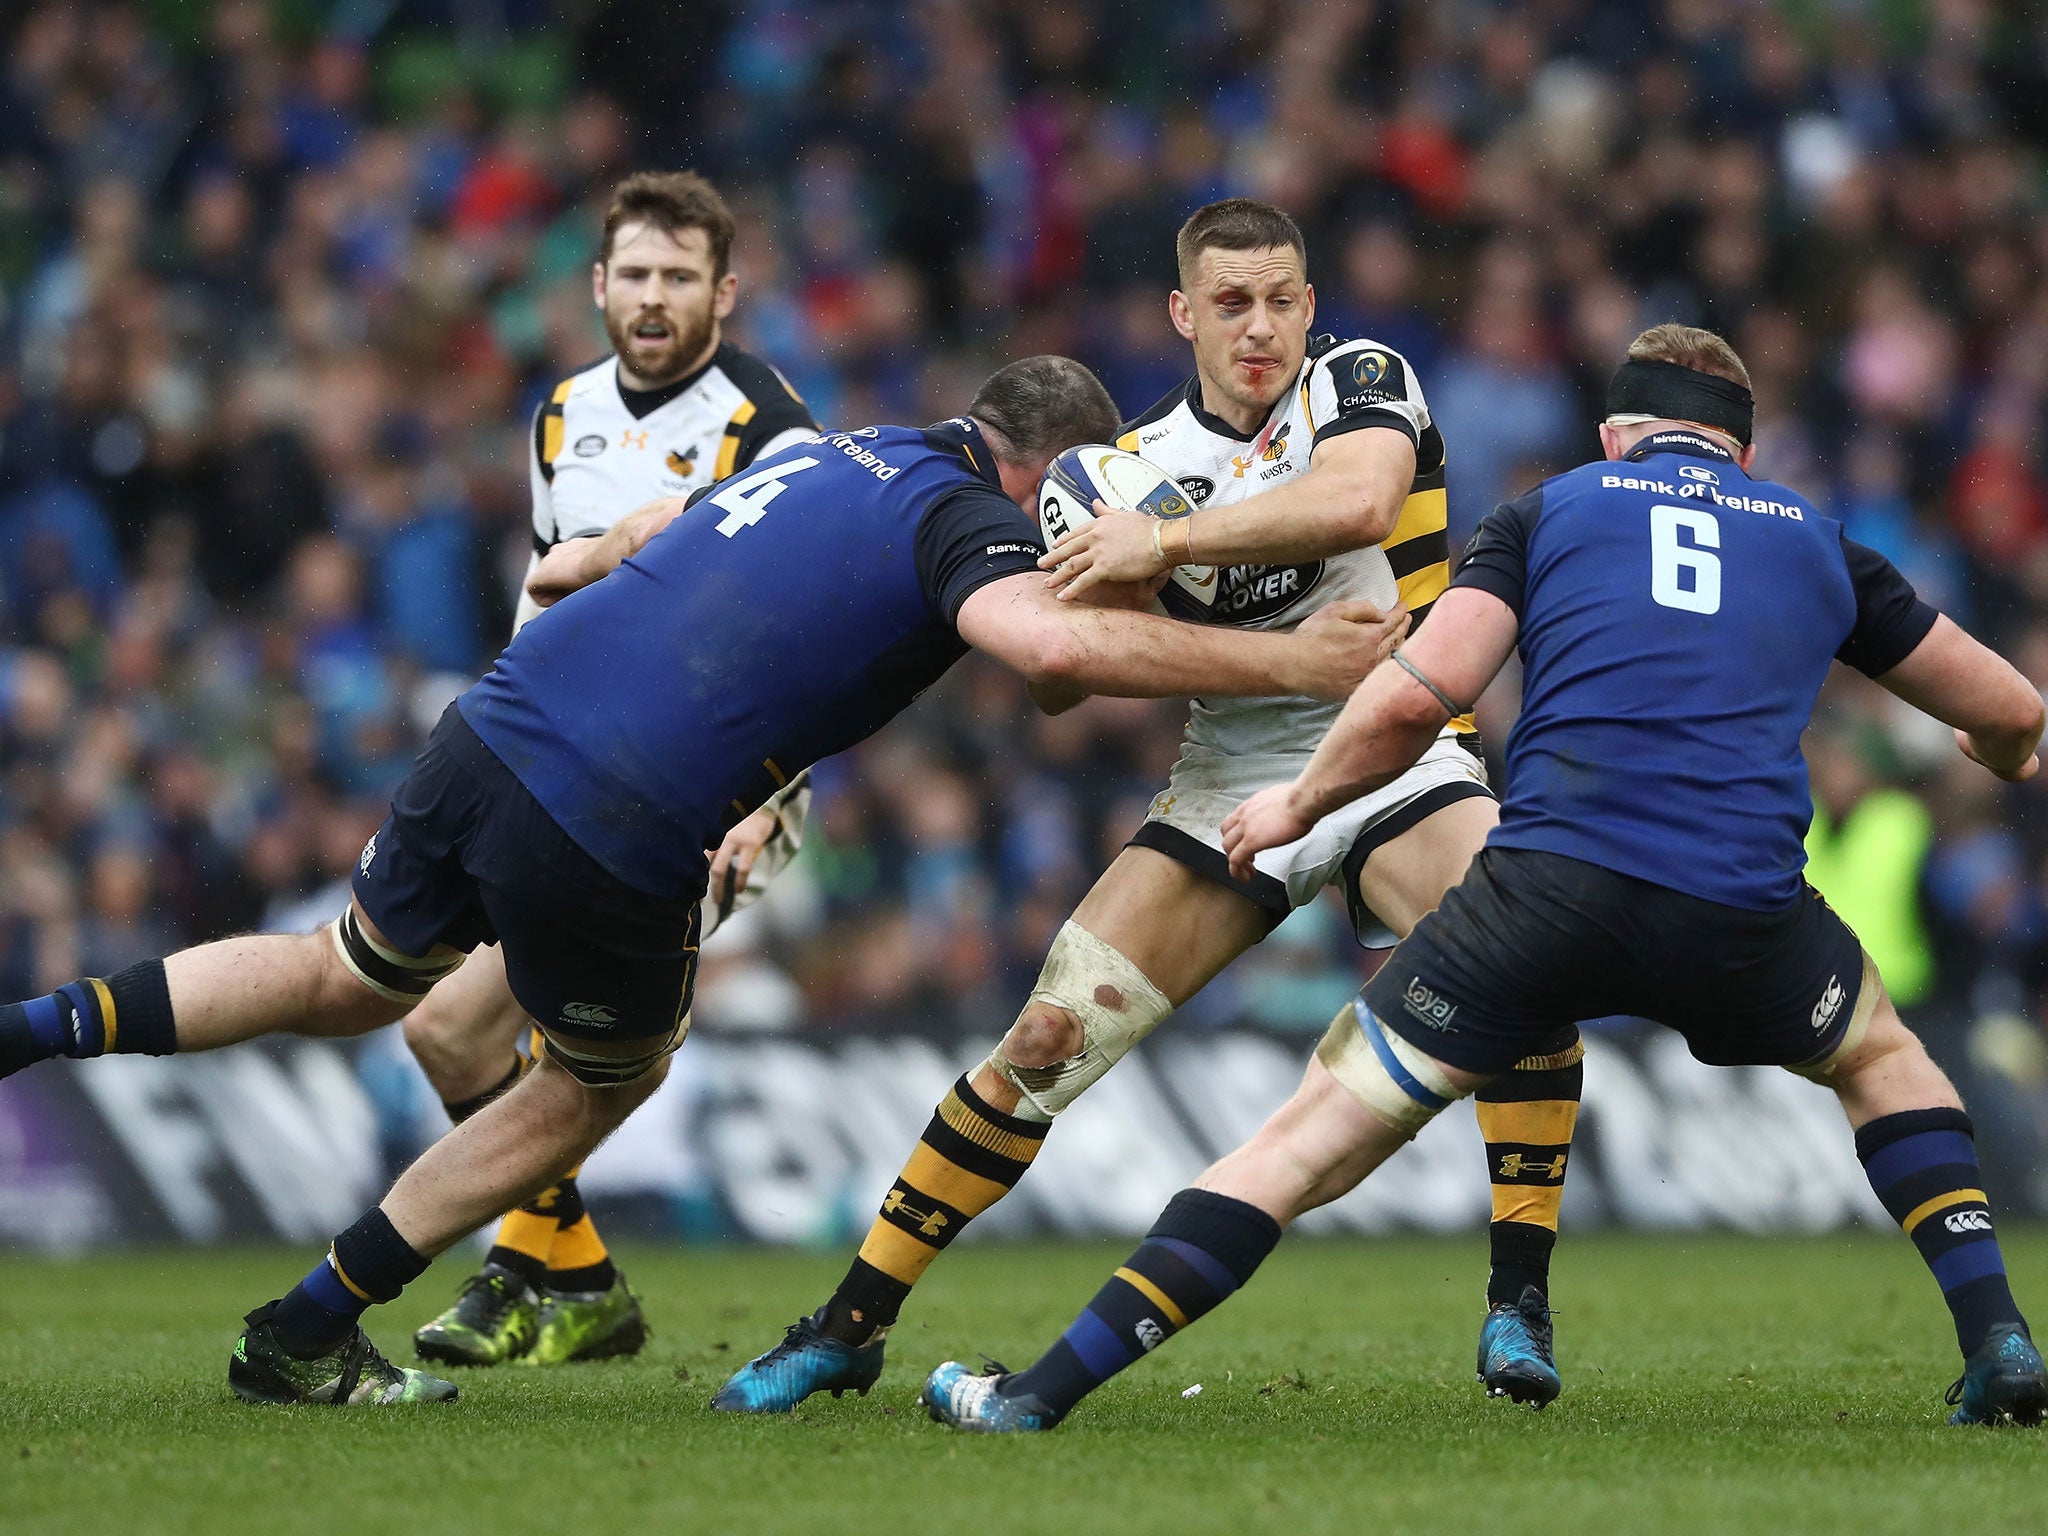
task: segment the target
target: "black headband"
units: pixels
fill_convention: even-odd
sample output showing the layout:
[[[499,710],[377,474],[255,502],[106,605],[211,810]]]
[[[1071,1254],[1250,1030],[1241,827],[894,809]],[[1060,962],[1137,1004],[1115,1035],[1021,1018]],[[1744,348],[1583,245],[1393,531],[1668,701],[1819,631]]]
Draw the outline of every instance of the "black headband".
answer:
[[[1606,398],[1607,416],[1632,415],[1696,423],[1730,433],[1745,448],[1752,442],[1754,401],[1751,391],[1738,383],[1680,365],[1659,360],[1629,359],[1619,368],[1608,386]]]

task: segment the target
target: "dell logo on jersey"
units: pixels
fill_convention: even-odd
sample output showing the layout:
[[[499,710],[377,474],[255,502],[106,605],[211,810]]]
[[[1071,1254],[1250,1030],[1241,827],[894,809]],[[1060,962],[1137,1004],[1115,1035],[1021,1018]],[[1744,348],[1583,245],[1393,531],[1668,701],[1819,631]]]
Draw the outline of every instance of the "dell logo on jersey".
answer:
[[[1824,1031],[1832,1022],[1845,996],[1845,990],[1837,976],[1831,976],[1826,988],[1811,1014],[1811,1023],[1816,1032]]]
[[[1943,1226],[1952,1234],[1960,1234],[1973,1231],[1992,1231],[1992,1221],[1987,1211],[1971,1210],[1953,1213],[1944,1218]]]
[[[612,1009],[601,1004],[577,1002],[570,1002],[561,1009],[560,1020],[563,1024],[601,1026],[615,1022],[618,1016]]]
[[[1679,475],[1684,478],[1715,486],[1719,484],[1718,475],[1711,469],[1693,465],[1684,465],[1678,471]]]

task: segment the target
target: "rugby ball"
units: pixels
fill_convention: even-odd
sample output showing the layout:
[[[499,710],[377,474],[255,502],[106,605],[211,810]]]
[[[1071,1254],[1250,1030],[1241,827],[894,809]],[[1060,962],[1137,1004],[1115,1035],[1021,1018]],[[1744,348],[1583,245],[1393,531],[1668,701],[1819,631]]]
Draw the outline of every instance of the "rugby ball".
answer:
[[[1049,547],[1060,538],[1094,521],[1093,503],[1098,499],[1107,505],[1165,519],[1185,518],[1195,510],[1195,502],[1175,478],[1138,455],[1105,444],[1085,444],[1063,452],[1048,466],[1039,491],[1040,526]],[[1199,622],[1210,614],[1217,587],[1217,572],[1213,566],[1178,566],[1160,592],[1160,603],[1174,616]]]

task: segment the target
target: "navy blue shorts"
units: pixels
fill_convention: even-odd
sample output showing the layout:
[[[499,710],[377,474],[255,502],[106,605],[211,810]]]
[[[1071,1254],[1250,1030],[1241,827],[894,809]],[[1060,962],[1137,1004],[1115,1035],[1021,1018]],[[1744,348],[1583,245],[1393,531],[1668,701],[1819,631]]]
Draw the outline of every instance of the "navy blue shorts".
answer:
[[[623,1041],[670,1036],[691,1004],[698,939],[698,902],[648,896],[619,880],[570,839],[450,705],[393,799],[389,816],[364,849],[351,885],[364,912],[393,948],[422,959],[438,944],[468,951],[487,941],[500,943],[512,995],[547,1033],[597,1040]]]
[[[1708,901],[1562,855],[1492,846],[1480,852],[1465,877],[1398,947],[1362,994],[1382,1026],[1449,1066],[1487,1075],[1507,1071],[1525,1057],[1568,1050],[1580,1020],[1617,1016],[1645,1017],[1681,1032],[1695,1058],[1711,1065],[1807,1066],[1823,1061],[1841,1044],[1859,1006],[1864,973],[1863,949],[1853,932],[1810,886],[1785,910],[1756,912]]]

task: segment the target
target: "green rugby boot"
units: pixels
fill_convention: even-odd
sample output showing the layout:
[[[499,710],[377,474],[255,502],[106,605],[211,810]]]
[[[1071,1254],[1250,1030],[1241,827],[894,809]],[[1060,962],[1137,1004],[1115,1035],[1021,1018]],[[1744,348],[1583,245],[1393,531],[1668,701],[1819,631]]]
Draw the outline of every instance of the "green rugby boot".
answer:
[[[541,1301],[520,1274],[506,1267],[488,1263],[465,1283],[453,1305],[414,1333],[414,1348],[418,1358],[442,1363],[482,1367],[505,1363],[525,1356],[535,1342]]]
[[[246,1402],[268,1405],[308,1403],[335,1406],[381,1406],[401,1403],[453,1401],[457,1395],[456,1385],[421,1371],[390,1365],[359,1327],[335,1349],[311,1359],[300,1359],[286,1351],[276,1337],[270,1320],[278,1304],[272,1300],[248,1314],[228,1365],[228,1383],[235,1396]]]
[[[621,1272],[610,1289],[603,1292],[563,1292],[544,1290],[540,1301],[537,1333],[530,1350],[522,1357],[525,1363],[540,1366],[633,1355],[643,1347],[650,1333],[639,1299],[629,1288]]]

